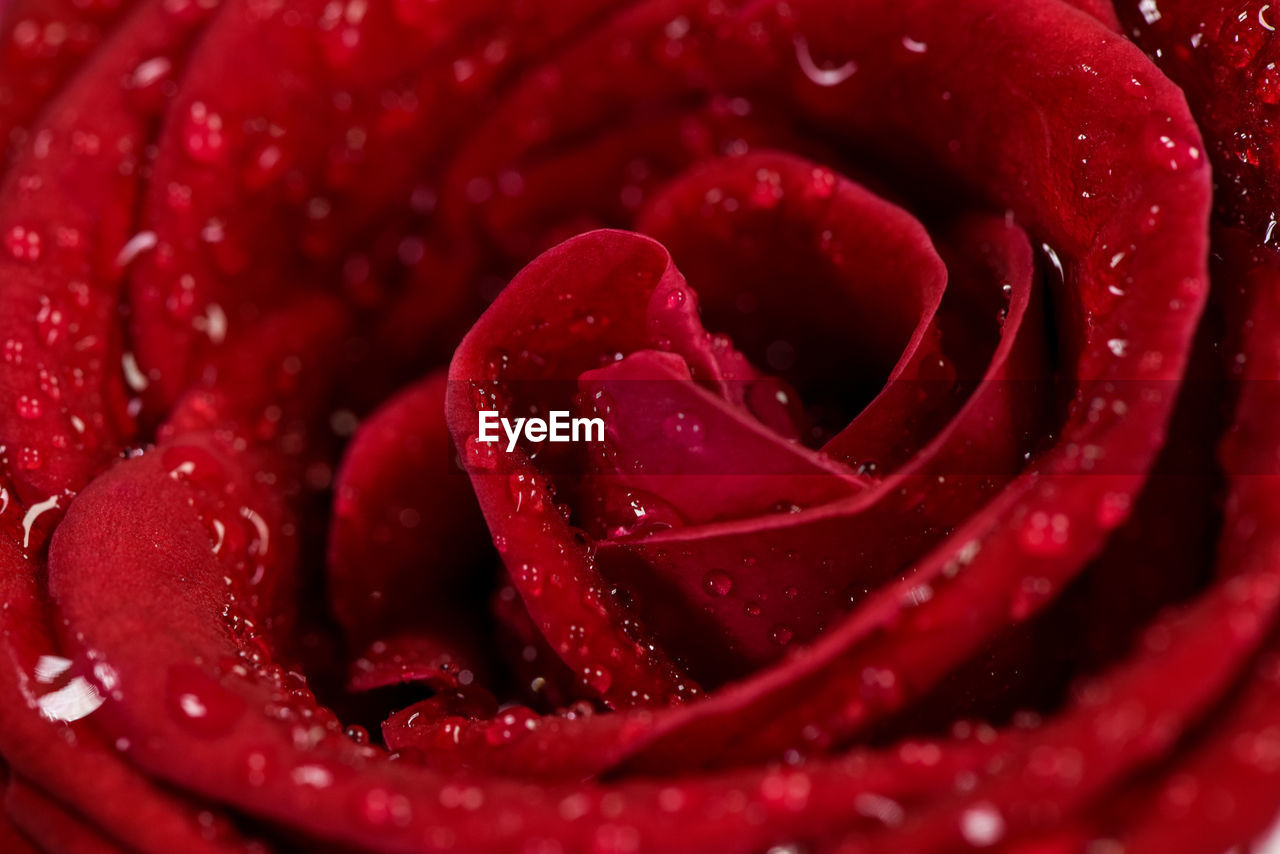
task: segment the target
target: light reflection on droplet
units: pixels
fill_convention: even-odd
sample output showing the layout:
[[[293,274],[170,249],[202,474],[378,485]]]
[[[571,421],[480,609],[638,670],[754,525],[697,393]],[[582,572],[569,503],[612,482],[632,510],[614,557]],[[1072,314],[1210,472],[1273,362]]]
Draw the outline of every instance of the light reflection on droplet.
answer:
[[[57,507],[59,500],[59,496],[52,496],[44,501],[31,505],[23,519],[23,549],[29,548],[31,531],[37,519],[46,512]]]
[[[825,87],[833,87],[845,82],[857,72],[857,65],[853,60],[849,60],[837,67],[831,68],[822,68],[814,60],[807,41],[803,36],[797,35],[794,40],[795,49],[797,60],[802,70],[808,79],[817,85]]]
[[[83,677],[75,677],[64,687],[38,698],[36,702],[40,712],[44,717],[52,721],[71,722],[82,719],[97,710],[104,703],[104,698],[90,682]]]

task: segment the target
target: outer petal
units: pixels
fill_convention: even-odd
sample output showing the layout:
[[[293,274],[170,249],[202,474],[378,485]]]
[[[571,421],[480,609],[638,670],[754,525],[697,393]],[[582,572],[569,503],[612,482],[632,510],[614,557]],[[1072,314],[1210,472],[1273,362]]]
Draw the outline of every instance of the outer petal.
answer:
[[[46,854],[121,854],[128,850],[115,844],[81,821],[76,814],[69,812],[55,800],[21,780],[10,781],[4,801],[4,807],[9,816],[31,840],[35,841]]]
[[[180,65],[204,15],[172,15],[161,0],[141,3],[121,32],[93,57],[32,131],[31,140],[16,154],[0,194],[0,295],[6,307],[0,325],[6,355],[0,365],[0,437],[6,450],[4,462],[21,501],[29,506],[77,489],[111,460],[135,430],[125,396],[148,382],[123,348],[116,327],[122,261],[126,261],[133,232],[133,207],[140,188],[139,167],[151,124],[162,108],[123,85],[145,63],[161,56],[171,66]]]

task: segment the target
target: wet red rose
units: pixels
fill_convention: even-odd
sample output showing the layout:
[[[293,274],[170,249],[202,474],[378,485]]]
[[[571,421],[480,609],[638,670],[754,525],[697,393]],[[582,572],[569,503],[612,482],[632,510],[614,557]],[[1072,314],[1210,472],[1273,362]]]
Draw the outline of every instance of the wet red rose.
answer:
[[[1205,852],[1270,849],[1280,805],[1280,307],[1278,223],[1280,53],[1269,4],[1058,0],[547,3],[458,0],[9,0],[0,30],[0,124],[9,140],[0,195],[0,778],[5,794],[0,850],[70,852],[772,852]],[[587,435],[549,442],[561,417]]]

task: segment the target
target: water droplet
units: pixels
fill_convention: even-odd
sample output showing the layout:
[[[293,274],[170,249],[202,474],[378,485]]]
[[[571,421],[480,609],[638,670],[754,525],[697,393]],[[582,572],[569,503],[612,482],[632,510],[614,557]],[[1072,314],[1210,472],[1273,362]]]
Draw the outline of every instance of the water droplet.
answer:
[[[269,186],[286,172],[291,163],[282,144],[277,140],[270,140],[259,145],[249,158],[243,170],[244,184],[250,189],[257,190]]]
[[[172,63],[167,57],[154,57],[138,64],[134,69],[128,80],[128,87],[135,90],[147,89],[167,78],[172,70]]]
[[[42,454],[38,448],[31,446],[27,446],[20,449],[18,453],[18,464],[21,469],[28,471],[35,471],[42,467],[44,462]]]
[[[218,113],[211,111],[205,103],[198,101],[191,104],[186,117],[182,140],[186,151],[191,158],[199,162],[210,163],[218,161],[225,151],[227,142],[224,131],[223,119]]]
[[[213,301],[206,305],[204,314],[192,318],[191,325],[193,329],[204,332],[212,344],[221,344],[226,338],[228,322],[222,307]]]
[[[510,742],[536,729],[538,722],[537,714],[525,707],[517,706],[506,710],[489,724],[485,731],[485,739],[491,746],[499,746]]]
[[[808,803],[812,788],[812,781],[808,774],[801,771],[774,771],[761,778],[760,788],[761,796],[767,801],[796,811],[803,810]]]
[[[130,238],[121,249],[115,260],[116,267],[120,269],[126,268],[143,253],[153,250],[158,244],[157,234],[153,231],[142,231]]]
[[[27,420],[32,420],[40,417],[41,413],[41,406],[38,398],[27,395],[21,395],[18,399],[16,407],[17,413],[19,417]]]
[[[1031,553],[1041,555],[1052,555],[1061,552],[1069,542],[1070,518],[1065,514],[1036,511],[1028,515],[1022,526],[1019,538],[1024,549]]]
[[[1102,497],[1097,509],[1097,519],[1100,525],[1109,529],[1117,527],[1127,519],[1131,510],[1131,498],[1127,493],[1109,492]]]
[[[785,625],[780,624],[773,627],[771,631],[770,638],[773,643],[779,646],[784,647],[790,644],[794,636],[792,629]]]
[[[24,346],[22,342],[15,339],[8,339],[5,343],[3,352],[5,363],[13,365],[20,365],[23,361],[23,354]]]
[[[812,199],[829,199],[834,193],[837,182],[836,175],[829,169],[822,167],[814,167],[810,174],[810,178],[806,193]]]
[[[1260,70],[1255,77],[1255,91],[1259,100],[1270,105],[1280,104],[1280,72],[1275,63],[1269,63],[1266,67]]]
[[[985,803],[976,805],[964,811],[960,819],[962,836],[973,847],[989,847],[999,842],[1004,837],[1005,825],[1003,817],[994,806]]]
[[[82,676],[75,676],[63,686],[37,698],[36,704],[42,716],[48,720],[60,722],[71,722],[82,719],[101,707],[105,700],[94,685]]]
[[[796,35],[794,39],[794,45],[797,61],[802,71],[809,80],[818,86],[827,87],[833,87],[845,82],[857,72],[857,64],[851,59],[837,66],[822,67],[816,63],[811,53],[807,39],[800,35]]]
[[[705,574],[703,580],[703,588],[710,596],[721,597],[727,596],[733,589],[733,578],[727,573],[720,570],[712,570]]]
[[[358,798],[357,817],[365,824],[371,827],[380,828],[390,825],[404,827],[412,822],[412,808],[410,800],[405,796],[381,787],[373,787]]]
[[[663,431],[667,438],[679,442],[692,449],[703,447],[705,439],[702,422],[693,414],[681,411],[670,415],[663,421]]]
[[[1216,48],[1224,63],[1231,68],[1242,69],[1249,65],[1267,40],[1268,34],[1265,30],[1259,27],[1259,23],[1266,19],[1260,16],[1256,20],[1246,12],[1242,12],[1224,26],[1216,44]]]
[[[176,722],[191,733],[206,738],[220,737],[230,733],[243,713],[245,705],[243,700],[230,692],[201,668],[191,665],[180,665],[170,670],[167,683],[167,704],[171,715]]]
[[[756,182],[749,198],[750,205],[760,209],[770,209],[778,205],[784,194],[780,174],[774,170],[761,168],[756,173]]]
[[[751,383],[747,389],[746,403],[751,412],[760,423],[787,438],[798,438],[798,425],[803,417],[802,409],[792,390],[785,383],[772,378],[764,378]]]
[[[901,683],[894,671],[885,667],[868,666],[863,669],[861,676],[860,696],[864,700],[873,705],[888,709],[894,708],[903,701],[903,693]]]
[[[1023,621],[1036,613],[1050,600],[1053,589],[1052,583],[1046,578],[1038,576],[1030,576],[1023,579],[1014,593],[1010,608],[1010,615],[1014,620]]]
[[[147,377],[141,370],[133,353],[125,352],[121,358],[121,364],[126,382],[132,390],[139,393],[146,390],[150,384]]]
[[[670,309],[678,309],[685,303],[686,299],[685,292],[679,288],[674,288],[666,294],[666,306]]]
[[[643,492],[626,490],[610,501],[607,517],[610,523],[609,536],[619,538],[646,534],[681,526],[683,521],[678,512],[669,505],[656,497]]]
[[[492,471],[498,464],[497,444],[493,443],[480,441],[478,435],[471,435],[466,441],[466,463],[469,468],[485,471]]]
[[[1198,165],[1203,162],[1202,151],[1195,145],[1181,140],[1167,132],[1156,132],[1151,148],[1153,155],[1159,163],[1171,171],[1177,171]]]
[[[40,234],[33,229],[19,225],[11,227],[5,236],[4,244],[7,250],[14,259],[22,261],[37,261],[41,257],[42,249],[42,240]]]
[[[265,752],[255,749],[247,752],[241,764],[241,777],[247,785],[255,788],[265,785],[270,775],[271,769],[270,760]]]
[[[363,10],[354,16],[350,10],[362,10],[367,6],[362,0],[345,4],[346,14],[342,14],[343,21],[331,24],[320,32],[321,51],[328,65],[335,69],[343,69],[349,67],[355,58],[362,40],[359,24],[363,16]],[[343,8],[340,4],[330,4],[330,8]]]
[[[594,691],[602,695],[608,692],[612,684],[612,674],[607,670],[600,667],[588,667],[583,672],[583,682]]]
[[[1126,355],[1129,342],[1125,339],[1113,338],[1106,341],[1108,349],[1117,357],[1122,357]]]
[[[22,523],[24,535],[23,540],[23,549],[30,548],[32,530],[37,520],[45,513],[58,507],[59,503],[59,497],[55,495],[30,506],[24,516]]]
[[[543,586],[543,574],[538,566],[525,563],[512,572],[512,578],[520,587],[522,592],[527,595],[536,596],[542,592]]]
[[[508,481],[509,493],[514,506],[514,511],[518,513],[539,511],[543,508],[545,491],[534,474],[527,472],[518,472],[511,475]]]
[[[334,783],[334,775],[329,769],[322,765],[314,763],[307,763],[294,768],[290,776],[294,783],[300,786],[305,786],[317,789],[326,789]]]

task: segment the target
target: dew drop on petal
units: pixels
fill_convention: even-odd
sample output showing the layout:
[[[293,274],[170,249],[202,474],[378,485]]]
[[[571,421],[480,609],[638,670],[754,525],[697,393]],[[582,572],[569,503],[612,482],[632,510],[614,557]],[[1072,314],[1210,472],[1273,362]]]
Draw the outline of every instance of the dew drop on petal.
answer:
[[[960,819],[962,836],[973,847],[988,847],[996,844],[1004,837],[1005,825],[1003,817],[994,806],[987,804],[979,804],[965,810]]]
[[[18,453],[18,457],[17,461],[20,468],[27,471],[34,471],[39,469],[43,466],[44,460],[39,448],[28,446],[20,449]]]
[[[226,150],[226,140],[222,116],[212,111],[205,103],[198,101],[190,104],[182,133],[182,141],[187,154],[194,160],[205,163],[216,162]]]
[[[287,171],[290,163],[282,144],[273,140],[260,145],[252,154],[243,169],[243,175],[246,186],[251,189],[257,190],[268,186]]]
[[[166,78],[172,70],[172,63],[167,57],[153,57],[138,64],[134,69],[128,80],[129,87],[133,89],[146,89]]]
[[[811,171],[810,178],[806,193],[810,197],[816,199],[828,199],[834,194],[837,181],[834,173],[829,169],[822,167],[816,167]]]
[[[525,472],[518,472],[511,475],[508,481],[509,493],[516,513],[535,512],[542,510],[544,491],[533,474]]]
[[[538,596],[543,590],[543,574],[538,566],[526,563],[521,565],[512,572],[512,578],[519,584],[521,591],[527,595]]]
[[[1108,529],[1116,527],[1127,519],[1131,511],[1131,498],[1127,493],[1115,492],[1109,492],[1104,495],[1099,503],[1096,516],[1099,524]]]
[[[300,786],[305,786],[317,789],[325,789],[332,785],[334,781],[333,773],[327,768],[321,765],[313,763],[307,763],[294,768],[290,776],[294,783]]]
[[[1029,514],[1023,524],[1019,534],[1019,542],[1028,553],[1047,556],[1059,553],[1069,544],[1070,520],[1066,514],[1036,511]]]
[[[681,443],[691,448],[701,447],[704,442],[704,434],[702,422],[696,416],[686,412],[677,412],[668,416],[663,422],[662,428],[664,434],[667,438]]]
[[[598,693],[602,694],[607,693],[612,684],[612,676],[608,670],[600,667],[590,667],[583,670],[583,680],[585,684]]]
[[[1010,607],[1010,616],[1015,620],[1024,620],[1036,613],[1050,600],[1053,590],[1052,583],[1046,578],[1039,576],[1028,576],[1022,580],[1013,595]]]
[[[198,667],[191,665],[182,665],[173,668],[168,675],[166,700],[171,715],[175,722],[194,735],[209,738],[224,736],[232,730],[244,711],[244,701],[224,688],[218,681]]]
[[[498,465],[497,448],[496,443],[479,441],[479,435],[471,435],[466,441],[466,463],[468,468],[489,471],[494,469]]]
[[[40,417],[41,413],[41,407],[39,399],[28,395],[21,395],[18,399],[16,406],[16,411],[20,418],[27,420],[32,420]]]
[[[10,228],[4,238],[5,247],[9,253],[15,260],[28,261],[36,261],[40,259],[42,252],[42,240],[40,235],[36,230],[19,225]]]
[[[814,60],[807,39],[798,34],[794,40],[794,44],[797,61],[802,71],[809,80],[818,86],[827,87],[833,87],[845,82],[857,72],[857,64],[853,60],[849,60],[837,66],[821,66]]]
[[[1180,140],[1176,137],[1164,132],[1157,132],[1154,136],[1151,145],[1152,154],[1158,163],[1171,171],[1178,171],[1199,165],[1204,162],[1203,154],[1197,145]]]
[[[257,749],[246,752],[241,764],[241,777],[246,784],[255,788],[265,785],[269,778],[270,762],[266,753]]]
[[[412,818],[412,809],[411,802],[406,796],[379,786],[369,789],[360,796],[358,803],[357,816],[361,822],[371,827],[380,828],[390,825],[403,827],[408,825]]]
[[[733,579],[729,574],[721,570],[713,570],[706,573],[703,579],[703,588],[710,596],[721,597],[727,596],[733,589]]]
[[[115,262],[117,268],[122,269],[126,268],[135,260],[144,253],[154,249],[158,244],[157,234],[153,231],[142,231],[135,235],[126,242],[117,255]]]

